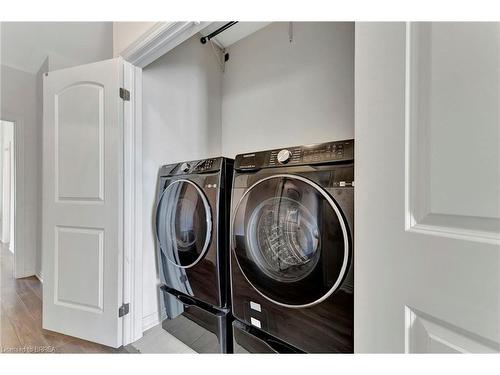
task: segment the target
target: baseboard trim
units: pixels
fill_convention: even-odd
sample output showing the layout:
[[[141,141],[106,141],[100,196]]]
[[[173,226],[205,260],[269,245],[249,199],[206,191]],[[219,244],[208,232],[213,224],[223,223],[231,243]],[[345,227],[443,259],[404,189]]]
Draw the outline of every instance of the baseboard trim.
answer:
[[[29,277],[36,276],[34,272],[25,272],[20,274],[16,274],[13,276],[17,279],[25,278]]]
[[[166,312],[167,311],[163,310],[161,312],[157,311],[147,315],[143,317],[142,322],[142,324],[143,332],[161,323],[162,319],[159,317],[162,316],[162,317],[166,316]]]
[[[35,273],[35,276],[40,282],[41,283],[43,284],[43,279],[41,275],[39,273]]]

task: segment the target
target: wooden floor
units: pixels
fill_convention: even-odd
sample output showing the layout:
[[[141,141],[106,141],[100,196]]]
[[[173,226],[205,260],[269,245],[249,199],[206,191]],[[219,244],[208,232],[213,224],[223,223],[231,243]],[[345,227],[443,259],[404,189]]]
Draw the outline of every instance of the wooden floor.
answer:
[[[51,352],[62,353],[114,353],[127,352],[124,348],[117,349],[111,348],[69,336],[42,329],[42,285],[36,277],[30,277],[19,279],[13,279],[13,255],[4,244],[0,244],[0,271],[1,275],[0,284],[1,289],[0,298],[0,352],[9,353]]]

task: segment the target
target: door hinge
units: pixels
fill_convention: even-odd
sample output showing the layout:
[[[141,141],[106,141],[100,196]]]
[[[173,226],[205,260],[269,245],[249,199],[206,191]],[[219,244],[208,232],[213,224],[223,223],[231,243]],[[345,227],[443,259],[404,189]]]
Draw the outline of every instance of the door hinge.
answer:
[[[123,304],[120,308],[119,306],[118,315],[119,317],[123,317],[123,316],[128,314],[129,312],[130,305],[129,303],[125,303],[127,304]]]
[[[130,101],[130,91],[124,88],[120,88],[119,91],[120,98],[124,100],[125,101]]]

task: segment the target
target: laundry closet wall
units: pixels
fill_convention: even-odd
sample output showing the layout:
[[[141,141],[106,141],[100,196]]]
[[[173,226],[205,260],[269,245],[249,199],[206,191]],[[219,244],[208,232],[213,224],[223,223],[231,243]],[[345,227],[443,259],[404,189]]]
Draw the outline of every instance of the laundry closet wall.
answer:
[[[194,36],[148,66],[143,71],[143,271],[144,291],[143,300],[143,329],[154,326],[164,314],[158,306],[158,282],[155,253],[155,237],[153,223],[156,199],[156,187],[159,168],[164,164],[222,155],[232,157],[241,152],[354,138],[354,23],[306,23],[294,22],[293,27],[293,41],[289,42],[289,23],[274,23],[235,43],[227,49],[230,55],[223,74],[210,44],[201,45],[199,35]]]
[[[163,164],[221,155],[221,115],[222,71],[211,48],[200,43],[199,36],[196,35],[143,69],[143,283],[144,287],[143,300],[143,328],[147,329],[157,324],[164,312],[159,310],[158,299],[158,281],[155,250],[154,215],[156,200],[156,188],[158,172]]]
[[[354,134],[354,23],[328,22],[293,22],[293,40],[289,42],[289,22],[273,23],[227,48],[230,56],[223,77],[222,128],[222,151],[224,156],[231,157],[243,152],[353,138]]]
[[[24,208],[24,213],[16,213],[23,222],[22,238],[18,237],[15,250],[18,254],[23,253],[24,265],[16,269],[21,272],[16,276],[22,277],[34,275],[36,271],[36,253],[38,248],[37,233],[37,187],[41,183],[37,179],[37,172],[36,168],[39,157],[36,136],[37,132],[36,113],[36,79],[35,75],[2,64],[0,73],[1,79],[1,106],[0,111],[5,120],[22,120],[23,132],[23,138],[15,141],[17,143],[22,142],[24,146],[24,186],[16,186],[17,199]],[[22,172],[22,168],[17,165],[16,170],[18,179]],[[8,118],[12,116],[17,118]]]

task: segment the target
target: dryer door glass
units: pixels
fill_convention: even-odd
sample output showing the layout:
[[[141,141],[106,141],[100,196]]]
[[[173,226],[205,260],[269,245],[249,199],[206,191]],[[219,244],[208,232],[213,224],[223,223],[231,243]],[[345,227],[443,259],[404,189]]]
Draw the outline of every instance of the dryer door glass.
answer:
[[[186,268],[193,266],[201,260],[208,248],[210,241],[212,223],[209,204],[203,192],[196,184],[188,180],[181,179],[171,182],[164,190],[159,201],[156,216],[156,225],[157,237],[160,244],[161,251],[170,262],[179,267]]]
[[[320,302],[334,292],[340,285],[346,273],[349,260],[349,236],[348,229],[337,205],[333,198],[317,184],[301,176],[291,175],[276,175],[259,181],[249,188],[238,203],[233,220],[232,247],[241,270],[253,287],[263,296],[275,303],[293,307],[308,306]]]

